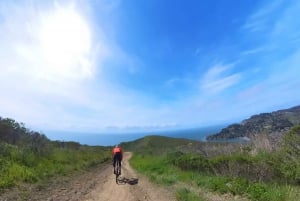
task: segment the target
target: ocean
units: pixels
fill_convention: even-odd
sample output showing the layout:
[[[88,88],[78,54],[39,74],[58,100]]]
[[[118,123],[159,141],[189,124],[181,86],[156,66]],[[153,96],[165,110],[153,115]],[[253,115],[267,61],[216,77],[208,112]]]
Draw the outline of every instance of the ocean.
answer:
[[[177,130],[159,131],[144,132],[112,133],[86,133],[80,132],[52,131],[48,131],[44,133],[50,140],[69,141],[79,142],[80,144],[84,144],[93,146],[97,145],[104,146],[112,146],[124,142],[132,141],[149,135],[158,135],[170,137],[190,139],[200,141],[205,141],[207,136],[214,134],[220,131],[226,125],[221,125],[217,126],[214,126],[198,128],[184,129]]]

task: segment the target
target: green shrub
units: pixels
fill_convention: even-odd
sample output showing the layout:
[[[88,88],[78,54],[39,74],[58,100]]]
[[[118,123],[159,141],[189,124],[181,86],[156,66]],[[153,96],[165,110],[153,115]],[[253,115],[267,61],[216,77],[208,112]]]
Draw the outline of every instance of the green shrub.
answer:
[[[246,191],[247,187],[248,189],[249,184],[248,180],[247,180],[244,178],[233,178],[230,182],[226,183],[226,185],[228,188],[229,192],[230,192],[234,195],[243,195]]]
[[[263,200],[264,196],[265,198],[264,193],[265,195],[266,191],[265,185],[261,184],[262,183],[258,183],[250,185],[248,189],[247,188],[247,193],[248,197],[252,200]]]
[[[204,201],[206,200],[198,196],[189,190],[190,189],[185,188],[181,188],[183,189],[179,189],[176,193],[176,199],[179,201]]]
[[[22,160],[21,160],[24,165],[30,167],[35,167],[37,164],[39,160],[37,155],[33,152],[29,150],[24,150],[21,152],[22,158]]]
[[[254,182],[262,182],[260,181],[268,182],[279,181],[281,176],[278,170],[278,157],[273,153],[269,153],[261,151],[254,156],[246,153],[242,154],[238,153],[230,155],[221,155],[210,159],[209,161],[211,170],[210,172],[215,175],[218,175],[234,177],[242,177]]]
[[[13,185],[19,182],[34,182],[38,180],[38,178],[34,170],[22,164],[21,164],[17,161],[5,159],[0,159],[0,189],[8,187]]]
[[[279,169],[286,179],[286,181],[300,184],[300,125],[294,127],[283,137],[282,144],[281,156],[280,158]]]
[[[283,190],[285,189],[272,185],[268,185],[261,183],[253,183],[255,184],[251,184],[247,190],[247,194],[248,196],[251,200],[264,201],[282,201],[286,200],[287,195],[286,191]]]
[[[225,177],[211,177],[209,181],[206,185],[206,187],[207,187],[212,190],[215,191],[222,193],[225,193],[229,191],[229,187],[227,185],[230,180],[229,178]]]
[[[168,155],[168,161],[172,163],[174,165],[178,167],[183,170],[191,170],[201,172],[208,172],[210,169],[210,165],[208,159],[203,156],[202,155],[189,153],[185,154],[181,154],[177,152],[176,153],[172,155]]]
[[[282,201],[287,200],[286,197],[287,197],[287,193],[281,188],[271,186],[267,186],[266,192],[263,195],[261,200],[264,201]]]

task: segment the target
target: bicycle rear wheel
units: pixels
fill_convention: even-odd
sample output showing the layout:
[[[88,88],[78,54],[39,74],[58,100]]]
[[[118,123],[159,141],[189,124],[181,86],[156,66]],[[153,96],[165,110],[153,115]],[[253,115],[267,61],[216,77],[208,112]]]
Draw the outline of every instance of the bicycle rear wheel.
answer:
[[[121,169],[120,162],[118,159],[116,162],[116,170],[115,168],[116,172],[116,175],[115,173],[116,177],[116,182],[118,185],[118,177],[119,177],[121,173]]]

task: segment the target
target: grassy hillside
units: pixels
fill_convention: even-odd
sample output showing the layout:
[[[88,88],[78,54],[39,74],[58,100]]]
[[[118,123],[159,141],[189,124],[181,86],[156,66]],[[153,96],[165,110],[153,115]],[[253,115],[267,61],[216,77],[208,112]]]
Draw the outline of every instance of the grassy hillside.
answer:
[[[24,124],[16,122],[15,120],[6,118],[0,118],[0,191],[6,188],[18,185],[22,183],[33,183],[46,180],[53,176],[66,175],[70,174],[76,171],[100,164],[110,159],[110,151],[108,148],[97,146],[94,147],[82,145],[76,142],[69,142],[51,141],[44,135],[38,132],[31,131],[24,126]]]
[[[163,136],[153,135],[151,136],[147,136],[143,138],[138,139],[134,141],[122,143],[121,146],[126,150],[142,153],[154,154],[158,153],[167,152],[174,149],[180,149],[180,147],[185,146],[186,146],[195,142],[197,142],[196,141],[185,139],[167,137]]]
[[[244,143],[230,143],[224,142],[220,143],[208,142],[202,142],[194,140],[179,138],[168,137],[155,135],[150,135],[130,142],[120,143],[124,150],[130,151],[141,154],[150,154],[154,155],[168,153],[178,151],[185,153],[196,153],[207,157],[211,157],[216,156],[222,154],[229,154],[238,151],[243,147],[248,145]]]
[[[283,138],[279,149],[270,151],[262,146],[259,147],[254,144],[210,143],[203,143],[163,137],[153,136],[149,136],[124,145],[133,150],[135,153],[131,161],[133,167],[150,178],[150,180],[161,185],[167,185],[177,187],[177,200],[211,200],[204,192],[210,191],[220,194],[229,194],[251,200],[259,200],[263,201],[268,200],[281,201],[286,200],[297,201],[300,193],[300,131],[300,126],[296,126],[289,131]]]

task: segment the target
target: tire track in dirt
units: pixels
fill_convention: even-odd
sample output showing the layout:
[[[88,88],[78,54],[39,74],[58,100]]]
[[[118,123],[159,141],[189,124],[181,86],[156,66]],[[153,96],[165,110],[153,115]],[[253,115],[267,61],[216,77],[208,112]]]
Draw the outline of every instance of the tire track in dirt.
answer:
[[[169,191],[160,188],[148,182],[146,178],[142,176],[138,176],[134,170],[130,166],[128,161],[131,156],[130,152],[125,153],[122,165],[122,172],[121,179],[129,181],[136,181],[131,184],[125,183],[115,184],[115,177],[112,166],[109,166],[102,171],[101,174],[102,175],[101,180],[89,194],[85,196],[84,201],[114,201],[118,200],[127,201],[158,201],[156,200],[164,201],[172,201],[176,199],[172,195]]]

